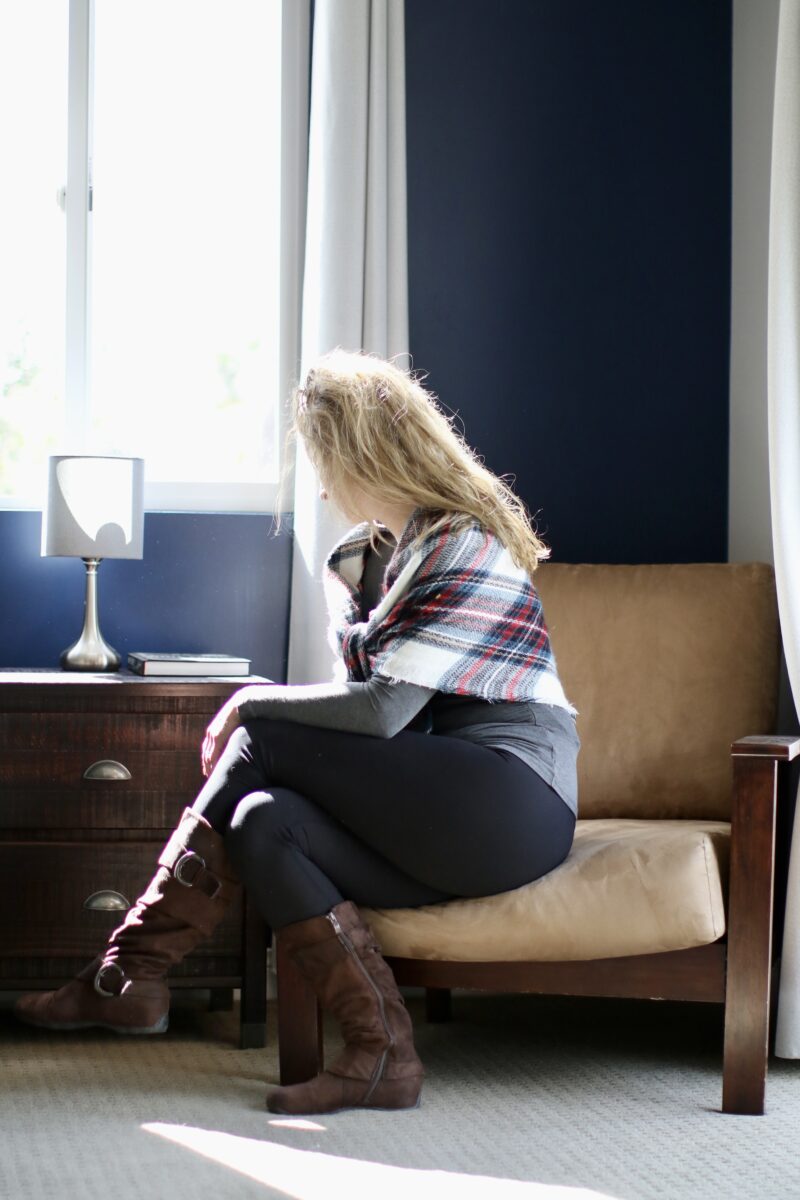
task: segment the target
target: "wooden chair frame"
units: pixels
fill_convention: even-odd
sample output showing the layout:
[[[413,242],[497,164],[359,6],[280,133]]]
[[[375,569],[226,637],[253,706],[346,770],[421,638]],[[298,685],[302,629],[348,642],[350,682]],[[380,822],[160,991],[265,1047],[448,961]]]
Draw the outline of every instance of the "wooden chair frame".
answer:
[[[775,921],[776,869],[776,830],[780,810],[788,807],[789,762],[800,755],[800,737],[758,736],[742,738],[732,745],[731,857],[726,939],[692,949],[629,957],[570,962],[459,962],[388,958],[399,984],[426,988],[426,1014],[429,1020],[446,1020],[450,1013],[450,988],[460,988],[515,993],[685,1000],[725,1005],[722,1112],[740,1114],[763,1114],[769,1038],[772,965],[782,921]],[[315,996],[286,954],[276,934],[280,1076],[284,1085],[312,1078],[323,1066],[323,1040],[321,1014]]]

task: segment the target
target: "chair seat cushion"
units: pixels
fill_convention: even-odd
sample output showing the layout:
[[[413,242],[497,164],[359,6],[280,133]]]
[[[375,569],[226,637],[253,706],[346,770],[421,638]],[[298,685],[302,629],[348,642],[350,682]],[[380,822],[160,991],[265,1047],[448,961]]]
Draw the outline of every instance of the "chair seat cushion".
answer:
[[[569,961],[628,956],[690,948],[714,942],[724,934],[730,831],[729,822],[705,820],[638,820],[609,818],[578,820],[571,854],[558,868],[528,885],[489,897],[455,900],[413,909],[363,909],[386,956],[451,961]]]

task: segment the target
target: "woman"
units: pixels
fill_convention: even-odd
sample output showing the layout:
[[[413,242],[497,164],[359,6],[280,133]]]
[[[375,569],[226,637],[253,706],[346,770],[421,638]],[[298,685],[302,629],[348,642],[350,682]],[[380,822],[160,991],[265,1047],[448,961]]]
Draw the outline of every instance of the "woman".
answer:
[[[320,1113],[351,1107],[402,1108],[418,1105],[423,1075],[402,997],[357,906],[410,907],[515,889],[555,868],[570,852],[577,810],[575,711],[564,696],[532,576],[549,551],[533,533],[520,500],[478,460],[430,396],[410,374],[374,357],[337,351],[318,362],[294,397],[292,435],[301,437],[322,483],[321,493],[357,525],[335,546],[326,563],[325,584],[339,678],[319,685],[249,685],[232,696],[208,728],[201,754],[206,784],[164,849],[155,878],[94,963],[58,992],[22,997],[16,1011],[28,1022],[57,1029],[102,1025],[120,1032],[161,1033],[168,1023],[167,969],[214,929],[240,880],[327,1010],[341,1021],[345,1050],[328,1069],[306,1084],[274,1089],[267,1098],[272,1113]]]

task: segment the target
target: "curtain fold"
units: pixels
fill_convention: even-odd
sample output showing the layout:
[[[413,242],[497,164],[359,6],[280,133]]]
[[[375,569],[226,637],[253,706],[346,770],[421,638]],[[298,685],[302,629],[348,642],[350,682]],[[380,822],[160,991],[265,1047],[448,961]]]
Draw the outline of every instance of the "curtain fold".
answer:
[[[779,24],[774,106],[770,208],[768,321],[768,391],[770,491],[774,554],[779,611],[787,669],[795,704],[800,712],[800,356],[798,342],[800,331],[800,0],[782,0]],[[776,1034],[776,1054],[781,1057],[800,1058],[800,803],[797,808],[790,863]]]
[[[301,379],[316,356],[333,349],[366,350],[388,358],[408,353],[405,115],[404,0],[317,0],[314,12],[304,281],[302,302]],[[326,640],[326,616],[321,577],[326,554],[347,528],[319,498],[316,476],[302,448],[298,445],[295,470],[294,539],[290,619],[288,681],[297,684],[331,679],[334,658]]]

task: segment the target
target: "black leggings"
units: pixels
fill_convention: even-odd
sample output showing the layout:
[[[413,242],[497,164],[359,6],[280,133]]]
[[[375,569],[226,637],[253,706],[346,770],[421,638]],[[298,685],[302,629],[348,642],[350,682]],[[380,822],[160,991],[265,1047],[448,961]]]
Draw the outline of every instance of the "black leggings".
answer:
[[[233,865],[263,918],[273,929],[325,913],[344,899],[369,907],[414,907],[459,897],[484,896],[516,888],[545,874],[564,860],[572,844],[575,818],[559,795],[512,753],[480,746],[454,737],[405,731],[386,739],[319,728],[298,723],[267,719],[250,721],[236,730],[193,806],[224,837]]]

